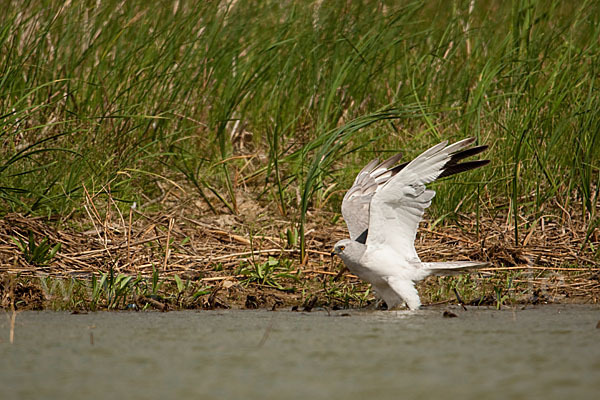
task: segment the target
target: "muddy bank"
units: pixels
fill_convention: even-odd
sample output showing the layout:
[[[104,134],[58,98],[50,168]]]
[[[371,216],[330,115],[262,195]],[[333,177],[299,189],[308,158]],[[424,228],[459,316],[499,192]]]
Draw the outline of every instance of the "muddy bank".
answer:
[[[375,307],[375,300],[368,286],[341,268],[340,260],[330,258],[331,244],[345,236],[345,228],[324,212],[307,231],[307,257],[301,261],[295,236],[288,221],[277,221],[255,212],[244,217],[227,215],[195,219],[182,209],[169,214],[140,214],[129,217],[116,213],[86,221],[63,223],[13,214],[5,216],[0,223],[0,305],[4,308],[35,309],[112,309],[263,308],[293,307],[310,309],[316,307],[340,308]],[[490,261],[493,266],[470,275],[448,278],[429,278],[418,286],[424,305],[462,301],[468,304],[504,305],[518,303],[597,303],[600,298],[600,272],[594,251],[600,244],[597,230],[589,235],[574,222],[569,229],[551,221],[534,225],[526,234],[522,244],[515,246],[512,231],[503,218],[480,219],[478,227],[469,215],[450,226],[430,228],[427,223],[422,224],[415,246],[423,261],[466,260]],[[33,254],[46,242],[46,256],[58,245],[56,253],[49,259]]]

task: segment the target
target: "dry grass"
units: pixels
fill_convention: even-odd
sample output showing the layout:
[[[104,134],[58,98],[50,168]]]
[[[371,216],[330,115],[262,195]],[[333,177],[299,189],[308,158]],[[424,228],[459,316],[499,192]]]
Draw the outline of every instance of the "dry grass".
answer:
[[[250,200],[239,204],[243,212],[236,216],[227,214],[192,217],[200,211],[194,200],[173,196],[162,199],[170,213],[147,212],[131,209],[130,215],[123,215],[109,197],[87,197],[86,204],[87,215],[61,224],[38,217],[25,217],[15,214],[6,215],[0,223],[0,274],[34,279],[41,277],[88,279],[111,270],[125,275],[151,278],[154,270],[158,270],[163,279],[180,278],[209,285],[212,289],[197,306],[231,305],[262,306],[276,304],[302,304],[314,297],[320,298],[320,304],[332,304],[327,287],[335,286],[341,292],[364,292],[369,287],[350,274],[342,275],[342,280],[336,280],[340,264],[328,257],[332,244],[347,235],[342,222],[332,223],[332,214],[325,211],[311,212],[307,233],[308,257],[302,263],[297,247],[290,246],[284,232],[290,221],[273,219],[277,212],[275,204],[262,205]],[[428,261],[463,259],[489,261],[494,266],[474,275],[474,292],[468,294],[468,298],[484,298],[490,290],[510,278],[510,284],[504,283],[503,292],[513,291],[512,301],[528,302],[542,289],[545,301],[566,301],[597,302],[600,298],[600,269],[597,262],[600,237],[597,228],[586,238],[585,224],[572,214],[545,215],[536,223],[521,227],[525,234],[522,245],[515,246],[511,219],[503,215],[481,218],[478,227],[471,215],[461,215],[452,225],[432,227],[427,223],[422,224],[416,245],[422,259]],[[261,284],[241,285],[248,277],[239,273],[241,265],[255,265],[266,262],[270,258],[292,260],[290,271],[299,277],[299,281],[291,285],[303,289],[287,293]],[[28,232],[33,232],[38,241],[46,237],[51,244],[61,243],[61,249],[48,265],[33,265],[26,261],[13,238],[27,239]],[[444,284],[454,287],[456,283],[431,279],[421,287],[422,295],[431,302],[441,299],[430,294]],[[353,298],[346,305],[358,306],[358,302]],[[441,301],[453,300],[447,294]],[[214,298],[218,291],[219,297],[217,305]],[[270,297],[269,301],[253,301]]]

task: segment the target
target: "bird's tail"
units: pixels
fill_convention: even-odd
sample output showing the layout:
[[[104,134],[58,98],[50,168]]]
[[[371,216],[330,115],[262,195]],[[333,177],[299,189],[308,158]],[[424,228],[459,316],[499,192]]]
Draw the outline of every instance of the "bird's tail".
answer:
[[[443,276],[451,275],[455,275],[470,271],[475,269],[488,267],[492,265],[487,262],[458,261],[457,261],[451,262],[426,262],[422,263],[422,267],[428,271],[430,275]]]

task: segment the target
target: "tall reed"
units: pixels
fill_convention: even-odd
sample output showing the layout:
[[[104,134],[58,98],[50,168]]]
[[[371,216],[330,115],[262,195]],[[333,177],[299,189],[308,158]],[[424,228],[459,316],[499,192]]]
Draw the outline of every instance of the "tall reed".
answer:
[[[598,225],[600,130],[598,79],[600,1],[571,2],[530,0],[508,2],[446,1],[379,2],[374,0],[298,3],[273,1],[156,3],[114,0],[95,3],[51,1],[6,1],[0,31],[0,210],[36,214],[66,216],[82,207],[83,186],[94,193],[109,189],[125,206],[135,201],[139,206],[160,195],[163,181],[194,189],[212,213],[237,213],[240,183],[251,184],[257,198],[270,192],[283,215],[304,228],[310,208],[329,207],[337,211],[343,188],[348,187],[361,165],[378,154],[403,150],[408,158],[441,140],[475,136],[490,147],[491,166],[435,185],[439,195],[431,210],[438,222],[463,210],[482,210],[489,214],[510,213],[516,244],[522,241],[520,226],[532,224],[551,209],[569,209],[578,202],[590,229]]]

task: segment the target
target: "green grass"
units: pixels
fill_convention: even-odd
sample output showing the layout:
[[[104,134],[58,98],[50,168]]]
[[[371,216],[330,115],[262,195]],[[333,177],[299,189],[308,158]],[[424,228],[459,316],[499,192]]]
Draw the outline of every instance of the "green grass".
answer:
[[[242,280],[242,284],[248,285],[252,283],[268,286],[284,291],[294,291],[295,287],[284,287],[280,282],[283,278],[287,278],[298,281],[299,277],[299,270],[296,274],[291,270],[292,262],[290,259],[279,259],[269,256],[266,262],[257,262],[253,261],[248,263],[242,263],[239,269],[239,274],[246,276]]]
[[[152,279],[125,275],[111,270],[91,279],[61,278],[46,276],[28,277],[8,276],[0,280],[0,293],[4,294],[2,306],[6,308],[27,309],[76,310],[130,310],[153,309],[167,310],[172,309],[202,308],[207,295],[214,290],[213,286],[200,281],[184,280],[178,276],[168,277],[155,273]]]
[[[28,263],[37,266],[42,266],[48,264],[60,249],[62,245],[59,243],[53,246],[48,243],[48,238],[44,238],[38,245],[35,241],[33,232],[29,231],[27,242],[20,238],[11,237],[14,242],[25,259]]]
[[[550,209],[579,207],[590,230],[597,226],[600,156],[600,53],[600,3],[526,0],[507,2],[434,1],[426,2],[331,1],[314,3],[269,1],[197,2],[104,1],[100,2],[6,1],[0,31],[0,211],[52,216],[62,220],[82,212],[84,193],[109,193],[126,208],[134,202],[141,207],[162,193],[161,185],[175,185],[196,193],[211,213],[238,213],[238,191],[244,182],[252,186],[257,199],[277,201],[279,211],[299,233],[301,249],[308,209],[318,208],[338,209],[342,194],[367,159],[400,150],[410,157],[441,140],[476,136],[481,144],[490,144],[488,167],[436,185],[439,194],[430,211],[435,218],[449,218],[462,210],[493,215],[508,213],[513,225],[531,224]],[[249,138],[246,150],[240,150],[238,137],[244,134]],[[523,241],[521,230],[514,229],[514,242]],[[257,154],[252,160],[235,156]]]

